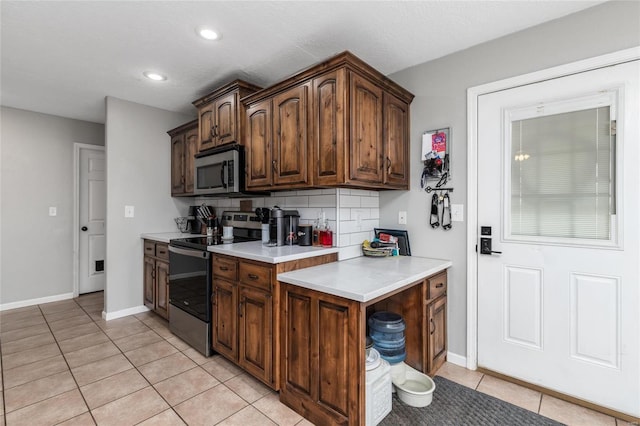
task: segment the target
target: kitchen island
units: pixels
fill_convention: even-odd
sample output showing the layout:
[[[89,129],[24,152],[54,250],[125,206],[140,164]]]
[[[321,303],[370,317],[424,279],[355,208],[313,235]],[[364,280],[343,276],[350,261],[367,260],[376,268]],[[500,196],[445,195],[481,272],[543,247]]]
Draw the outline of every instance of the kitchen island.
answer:
[[[377,311],[392,311],[402,315],[406,324],[406,363],[420,371],[433,374],[446,359],[446,270],[452,263],[446,260],[399,256],[386,258],[373,258],[361,257],[278,274],[277,278],[280,282],[280,400],[315,424],[365,425],[365,345],[368,316]]]

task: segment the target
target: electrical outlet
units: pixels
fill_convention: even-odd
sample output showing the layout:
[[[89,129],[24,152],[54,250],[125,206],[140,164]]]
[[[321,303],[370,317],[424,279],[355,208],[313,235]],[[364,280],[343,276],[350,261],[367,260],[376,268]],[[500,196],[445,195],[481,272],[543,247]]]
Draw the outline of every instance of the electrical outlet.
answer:
[[[134,206],[125,206],[125,210],[124,217],[127,218],[133,218],[134,216]]]
[[[356,227],[360,230],[362,229],[362,213],[358,211],[355,214]]]
[[[53,207],[49,207],[49,216],[56,216],[57,214],[57,208],[52,206]]]
[[[407,223],[407,212],[405,211],[399,211],[398,216],[398,223],[406,225]]]

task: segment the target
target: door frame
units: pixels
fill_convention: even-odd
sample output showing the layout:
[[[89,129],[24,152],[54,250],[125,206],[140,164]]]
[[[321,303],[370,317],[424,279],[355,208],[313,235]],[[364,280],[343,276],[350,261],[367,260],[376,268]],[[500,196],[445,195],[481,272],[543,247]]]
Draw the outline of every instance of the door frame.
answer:
[[[471,159],[477,159],[478,103],[479,96],[494,92],[531,84],[606,67],[640,59],[640,46],[627,49],[583,60],[477,86],[467,89],[467,156],[468,160],[467,189],[467,204],[468,208],[466,257],[467,261],[467,335],[466,368],[473,370],[477,370],[478,326],[478,297],[477,290],[478,282],[477,278],[478,256],[476,249],[478,242],[478,193],[477,189],[478,175],[478,163]]]
[[[79,296],[79,239],[80,235],[79,228],[80,178],[80,153],[81,149],[101,150],[106,154],[104,146],[81,143],[74,143],[73,173],[74,177],[73,202],[73,297],[76,298]]]

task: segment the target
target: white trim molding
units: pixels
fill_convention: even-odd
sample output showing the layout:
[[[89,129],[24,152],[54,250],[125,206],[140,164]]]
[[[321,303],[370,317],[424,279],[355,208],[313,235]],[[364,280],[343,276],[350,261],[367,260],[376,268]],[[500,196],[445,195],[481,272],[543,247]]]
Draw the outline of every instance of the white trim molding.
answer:
[[[36,305],[65,300],[71,299],[75,298],[73,293],[65,293],[63,294],[49,296],[21,301],[5,303],[6,304],[0,304],[0,311],[4,311],[14,309]]]
[[[149,311],[150,309],[143,305],[125,309],[113,312],[108,312],[102,311],[102,318],[106,321],[108,321],[119,318]]]
[[[467,228],[467,345],[466,368],[473,370],[477,369],[477,345],[477,301],[477,277],[478,255],[476,248],[479,232],[477,219],[478,199],[478,167],[477,162],[471,159],[477,159],[478,98],[483,95],[520,86],[532,84],[546,80],[553,79],[615,65],[640,59],[640,45],[632,48],[563,65],[469,88],[467,92],[467,153],[468,163],[467,186],[467,203],[468,207]],[[456,364],[456,354],[449,361]],[[465,357],[458,356],[457,360],[462,361]]]
[[[451,352],[447,352],[447,362],[466,368],[467,368],[467,359],[465,356],[457,354]]]

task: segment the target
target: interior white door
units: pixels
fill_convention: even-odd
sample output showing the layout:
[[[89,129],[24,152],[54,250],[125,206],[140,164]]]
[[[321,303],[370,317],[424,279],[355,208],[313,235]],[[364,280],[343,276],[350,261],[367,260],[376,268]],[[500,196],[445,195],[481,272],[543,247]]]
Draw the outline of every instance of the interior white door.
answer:
[[[106,251],[105,238],[106,197],[105,176],[105,154],[103,149],[80,148],[79,163],[79,223],[80,227],[79,240],[79,275],[78,286],[80,294],[104,290],[105,280],[105,255]]]
[[[632,62],[514,88],[480,96],[478,103],[478,165],[478,366],[634,416],[640,416],[640,331],[639,171],[640,159],[639,62]],[[491,238],[493,254],[480,254],[489,248],[483,238]]]

